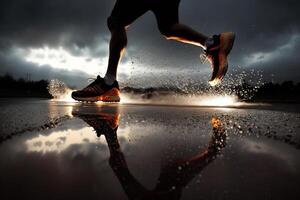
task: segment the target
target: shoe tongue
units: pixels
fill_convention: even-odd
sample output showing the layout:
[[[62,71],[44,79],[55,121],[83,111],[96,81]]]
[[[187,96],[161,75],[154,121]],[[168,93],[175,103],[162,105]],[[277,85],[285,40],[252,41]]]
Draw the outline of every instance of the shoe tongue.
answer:
[[[99,75],[98,74],[96,81],[96,82],[100,83],[99,82],[101,83],[104,82],[104,78],[103,78]]]

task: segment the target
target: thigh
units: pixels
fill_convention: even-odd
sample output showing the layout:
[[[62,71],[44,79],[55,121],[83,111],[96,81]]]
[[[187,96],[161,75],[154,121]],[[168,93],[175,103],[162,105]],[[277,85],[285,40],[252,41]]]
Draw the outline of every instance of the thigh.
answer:
[[[115,5],[108,20],[111,25],[114,26],[120,26],[124,27],[129,25],[139,17],[149,10],[150,10],[149,6],[147,4],[143,3],[143,0],[117,0]]]
[[[179,8],[180,0],[168,0],[158,1],[156,0],[157,4],[156,2],[151,9],[154,13],[156,17],[158,24],[159,27],[165,27],[170,26],[174,24],[179,22],[179,16],[178,11],[179,13]]]

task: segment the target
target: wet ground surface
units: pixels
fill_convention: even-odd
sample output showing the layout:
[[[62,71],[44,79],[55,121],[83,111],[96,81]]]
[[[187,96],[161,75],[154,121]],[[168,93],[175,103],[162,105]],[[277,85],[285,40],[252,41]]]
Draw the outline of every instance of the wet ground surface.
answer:
[[[13,100],[1,99],[0,104],[1,123],[0,128],[0,181],[1,199],[252,199],[300,199],[300,120],[299,105],[282,105],[230,108],[161,106],[147,105],[94,104],[67,103],[33,99],[21,100]]]

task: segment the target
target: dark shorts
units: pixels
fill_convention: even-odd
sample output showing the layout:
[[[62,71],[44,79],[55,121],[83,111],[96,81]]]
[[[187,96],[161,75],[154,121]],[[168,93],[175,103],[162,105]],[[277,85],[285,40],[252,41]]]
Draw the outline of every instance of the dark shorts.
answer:
[[[108,19],[108,25],[110,29],[127,27],[129,25],[138,18],[145,13],[150,10],[155,14],[159,27],[165,27],[173,25],[174,23],[178,23],[178,11],[180,0],[117,0],[115,5],[109,18]]]

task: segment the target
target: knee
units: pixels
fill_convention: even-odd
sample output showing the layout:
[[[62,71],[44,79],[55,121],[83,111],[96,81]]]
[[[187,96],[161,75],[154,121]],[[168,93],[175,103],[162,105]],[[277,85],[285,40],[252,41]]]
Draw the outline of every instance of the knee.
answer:
[[[112,17],[109,17],[107,20],[107,26],[111,33],[112,32],[113,32],[117,30],[125,30],[126,27],[119,22],[119,20]]]
[[[112,39],[114,41],[118,44],[122,46],[123,47],[125,47],[127,44],[126,27],[122,25],[115,20],[110,17],[107,20],[107,25],[111,33]]]
[[[166,26],[159,25],[159,30],[162,35],[167,39],[170,39],[174,36],[173,31],[172,25]]]

